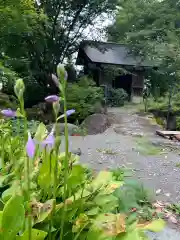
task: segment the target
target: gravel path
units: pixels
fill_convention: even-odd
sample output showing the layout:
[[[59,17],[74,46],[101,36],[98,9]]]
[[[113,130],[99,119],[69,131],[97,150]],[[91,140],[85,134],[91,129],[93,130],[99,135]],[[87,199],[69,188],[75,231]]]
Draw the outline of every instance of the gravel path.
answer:
[[[155,135],[155,130],[159,127],[156,125],[152,125],[146,116],[142,117],[135,113],[133,109],[129,108],[113,108],[108,111],[110,115],[115,115],[118,124],[114,124],[102,134],[95,135],[91,135],[84,137],[70,137],[70,146],[71,150],[80,148],[82,152],[80,159],[81,162],[88,165],[96,170],[107,169],[112,169],[124,166],[133,170],[133,178],[139,179],[147,188],[154,192],[158,191],[157,198],[164,201],[172,202],[176,202],[180,201],[180,169],[176,165],[180,160],[179,154],[166,149],[166,146],[172,143],[170,140],[166,140]],[[152,235],[152,240],[171,239],[175,240],[180,239],[180,234],[174,230],[166,228],[164,232],[159,235]],[[147,150],[154,145],[152,144],[158,145],[156,154],[147,154],[140,151],[138,141],[142,142],[147,140],[150,144],[143,147]],[[164,146],[160,149],[159,144]],[[174,144],[178,147],[178,144]],[[111,154],[107,154],[108,151]],[[172,238],[169,237],[171,234]]]
[[[114,124],[102,134],[94,135],[89,135],[85,137],[70,137],[70,148],[75,149],[80,148],[82,152],[81,158],[81,162],[86,164],[96,170],[117,168],[120,167],[125,166],[132,169],[134,177],[138,179],[144,183],[146,187],[150,188],[153,192],[159,191],[158,199],[170,202],[175,202],[180,201],[180,168],[176,167],[176,163],[180,163],[180,158],[178,154],[165,149],[165,147],[157,147],[157,154],[147,154],[142,152],[139,149],[138,141],[149,141],[149,145],[141,146],[146,150],[151,147],[152,143],[157,144],[162,144],[164,145],[171,141],[155,136],[155,131],[157,127],[150,124],[149,120],[145,119],[145,117],[138,116],[137,114],[133,113],[131,109],[128,111],[124,108],[118,109],[109,109],[110,114],[116,112],[116,118],[119,118],[121,124]],[[144,136],[142,138],[138,138],[139,134]],[[108,149],[111,154],[107,154]],[[161,151],[162,148],[166,150]]]

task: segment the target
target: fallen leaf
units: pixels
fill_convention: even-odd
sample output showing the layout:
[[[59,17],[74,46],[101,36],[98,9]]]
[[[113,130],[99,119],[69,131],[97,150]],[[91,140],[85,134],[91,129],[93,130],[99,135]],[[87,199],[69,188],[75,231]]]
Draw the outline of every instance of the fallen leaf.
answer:
[[[164,208],[165,206],[165,204],[160,201],[155,202],[153,205],[155,208]]]
[[[172,223],[177,224],[178,222],[175,216],[173,215],[171,215],[168,220]]]

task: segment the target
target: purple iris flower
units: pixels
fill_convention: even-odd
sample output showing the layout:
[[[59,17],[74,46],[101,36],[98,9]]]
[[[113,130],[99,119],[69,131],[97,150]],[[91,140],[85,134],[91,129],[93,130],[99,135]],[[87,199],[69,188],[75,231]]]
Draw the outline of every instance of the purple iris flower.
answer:
[[[75,113],[75,110],[73,109],[69,110],[67,110],[66,113],[67,116],[69,116],[74,113]]]
[[[55,138],[54,137],[53,132],[51,132],[44,141],[41,142],[41,146],[43,147],[47,147],[51,149],[52,148],[53,148],[55,142]]]
[[[26,151],[29,158],[33,158],[35,154],[35,148],[36,148],[34,140],[32,138],[30,133],[28,133],[28,140],[26,146]]]
[[[5,116],[5,117],[9,117],[12,118],[16,116],[16,111],[14,111],[10,109],[5,109],[1,111],[1,114]]]
[[[46,102],[51,103],[59,101],[59,97],[56,95],[49,95],[51,96],[47,96],[45,99]]]
[[[73,114],[74,112],[75,114],[75,110],[73,109],[69,110],[67,110],[66,113],[67,117]],[[58,120],[64,118],[65,114],[62,114],[62,115],[58,117]]]

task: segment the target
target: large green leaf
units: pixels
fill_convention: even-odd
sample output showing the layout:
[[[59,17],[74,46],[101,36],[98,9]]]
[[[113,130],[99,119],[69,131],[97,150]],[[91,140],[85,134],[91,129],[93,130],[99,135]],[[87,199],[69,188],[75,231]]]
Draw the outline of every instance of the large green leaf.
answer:
[[[52,179],[53,169],[50,173],[50,166],[49,161],[44,160],[40,169],[39,175],[38,178],[38,182],[40,186],[40,187],[46,191],[47,191],[51,184],[53,177]]]
[[[111,195],[98,195],[94,198],[93,202],[102,209],[103,209],[103,212],[109,212],[114,209],[117,205],[117,198],[115,196]]]
[[[19,193],[20,189],[16,184],[13,184],[12,186],[3,192],[2,197],[3,202],[7,202],[14,194]]]
[[[7,202],[4,208],[2,216],[2,239],[7,240],[5,239],[12,240],[10,239],[14,240],[14,239],[16,235],[22,228],[24,223],[25,215],[25,210],[23,204],[23,197],[16,195],[15,195]]]
[[[68,187],[72,189],[75,189],[78,185],[82,184],[85,178],[85,172],[84,168],[80,165],[74,165],[72,168],[72,170],[68,179]]]
[[[91,185],[96,189],[97,189],[108,184],[109,182],[113,180],[113,173],[111,172],[105,171],[101,171],[98,175],[93,181]]]
[[[2,224],[2,217],[3,213],[4,212],[0,211],[0,228],[1,230]],[[1,232],[2,231],[0,231],[0,232]]]
[[[31,239],[34,240],[44,240],[47,235],[47,233],[43,231],[35,229],[32,229],[32,233],[30,234],[32,234]],[[17,235],[16,240],[29,240],[29,235],[27,230],[22,234],[24,235],[18,236]]]
[[[138,229],[134,229],[132,232],[122,233],[124,234],[119,234],[116,238],[116,240],[147,240],[147,238],[144,233],[143,235]]]
[[[155,220],[148,224],[142,227],[142,229],[147,230],[154,232],[159,232],[163,230],[166,224],[165,221],[161,220],[163,219],[158,219],[156,220]]]
[[[3,176],[0,176],[0,187],[3,187],[4,180],[7,178],[7,175]]]

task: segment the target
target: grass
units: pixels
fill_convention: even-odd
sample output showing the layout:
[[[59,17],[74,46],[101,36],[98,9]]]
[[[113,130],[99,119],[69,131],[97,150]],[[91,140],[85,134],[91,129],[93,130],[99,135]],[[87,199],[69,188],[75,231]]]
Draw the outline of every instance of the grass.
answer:
[[[178,168],[180,168],[180,163],[176,163],[175,167],[176,166]]]
[[[97,149],[97,152],[100,152],[104,154],[111,155],[116,155],[119,153],[115,151],[112,150],[114,149]]]
[[[147,139],[144,137],[140,138],[137,138],[136,141],[136,151],[137,151],[142,154],[145,155],[159,155],[163,153],[164,153],[162,148],[155,146]]]
[[[179,216],[180,216],[180,204],[172,204],[168,206],[168,210],[172,211],[173,212]]]

